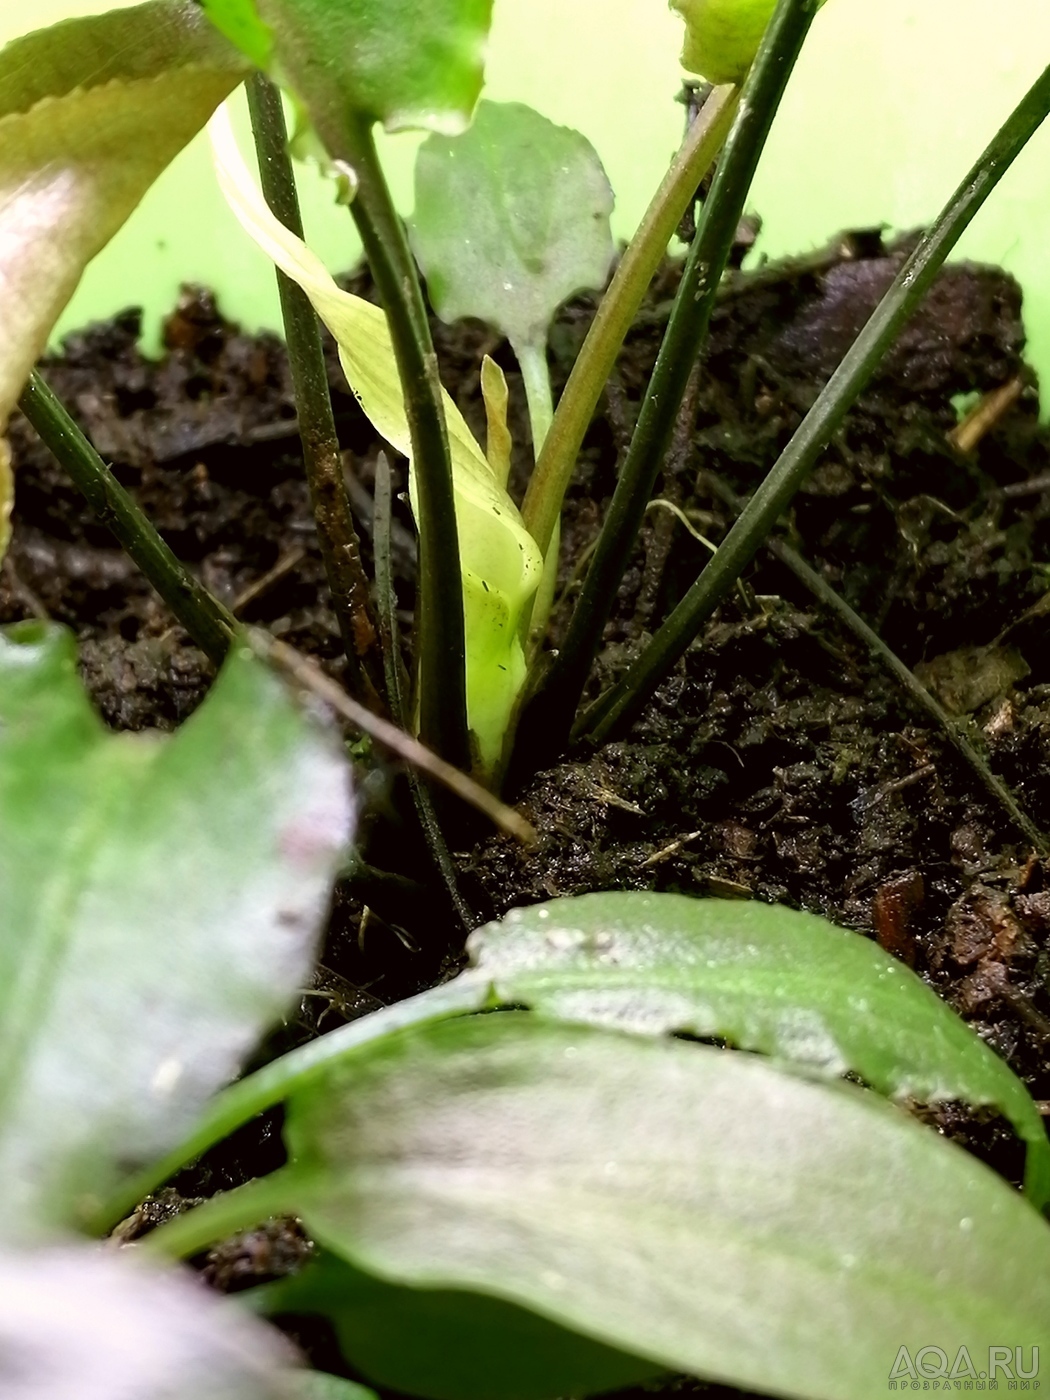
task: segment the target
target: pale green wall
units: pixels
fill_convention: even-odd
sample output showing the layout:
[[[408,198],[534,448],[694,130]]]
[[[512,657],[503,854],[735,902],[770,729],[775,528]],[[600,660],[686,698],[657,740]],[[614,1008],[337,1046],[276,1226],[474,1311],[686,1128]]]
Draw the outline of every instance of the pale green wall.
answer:
[[[766,219],[762,247],[772,255],[815,247],[840,227],[885,221],[896,227],[912,226],[932,216],[995,128],[1050,57],[1050,3],[1046,0],[830,0],[820,14],[782,110],[750,203]],[[628,236],[681,133],[682,109],[670,99],[678,84],[679,23],[662,0],[498,0],[488,68],[488,95],[530,102],[552,118],[584,129],[599,150],[618,195],[617,232]],[[220,286],[225,311],[252,326],[277,324],[272,277],[260,254],[247,245],[216,191],[203,138],[177,160],[108,251],[89,270],[61,330],[130,303],[145,303],[153,327],[183,279]],[[1005,263],[1025,284],[1031,356],[1050,386],[1050,268],[1046,260],[1050,206],[1050,130],[1041,133],[969,234],[963,253]],[[350,265],[357,249],[347,212],[332,208],[328,191],[309,179],[306,202],[309,235],[334,270]],[[0,40],[73,13],[107,8],[103,0],[0,0]],[[409,208],[411,159],[416,137],[389,140],[384,147],[398,196]]]

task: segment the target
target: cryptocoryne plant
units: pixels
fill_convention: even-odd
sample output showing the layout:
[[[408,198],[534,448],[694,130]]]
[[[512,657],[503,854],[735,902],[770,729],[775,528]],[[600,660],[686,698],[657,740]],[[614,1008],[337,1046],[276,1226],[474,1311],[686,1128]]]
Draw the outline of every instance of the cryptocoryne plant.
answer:
[[[519,105],[480,102],[490,0],[151,0],[25,36],[0,54],[0,428],[17,402],[198,643],[223,668],[208,701],[174,738],[107,735],[78,685],[70,638],[34,623],[0,635],[0,1240],[0,1359],[29,1396],[54,1394],[57,1361],[87,1386],[78,1329],[54,1330],[89,1308],[96,1390],[118,1396],[352,1396],[350,1382],[296,1370],[264,1325],[222,1315],[156,1265],[278,1216],[299,1217],[316,1246],[306,1269],[246,1299],[261,1314],[320,1312],[332,1321],[348,1366],[388,1388],[441,1400],[532,1400],[610,1390],[672,1370],[814,1400],[863,1400],[886,1383],[1030,1378],[1032,1349],[1050,1345],[1050,1147],[1026,1088],[915,976],[859,936],[783,908],[619,893],[553,901],[473,933],[471,966],[455,980],[348,1026],[229,1083],[303,980],[355,823],[340,744],[295,707],[266,660],[305,674],[270,638],[249,638],[168,549],[31,368],[83,270],[189,138],[210,122],[219,180],[242,225],[277,265],[305,464],[359,718],[382,735],[384,711],[445,759],[496,787],[555,755],[574,732],[605,738],[634,714],[746,567],[972,218],[1050,108],[1048,69],[964,179],[694,586],[613,690],[579,716],[580,697],[705,336],[754,171],[819,0],[675,0],[686,25],[685,66],[714,83],[632,241],[616,261],[609,228],[612,192],[588,142]],[[564,645],[555,658],[543,646],[559,550],[559,513],[586,429],[647,287],[714,164],[661,350]],[[420,550],[412,691],[403,690],[388,578],[374,599],[348,508],[316,317],[333,332],[348,380],[382,439],[406,458]],[[165,1223],[138,1252],[140,1271],[69,1239],[106,1232],[189,1160],[280,1104],[288,1164]],[[520,506],[511,496],[507,382],[492,360],[480,366],[488,429],[482,446],[441,386],[419,271],[438,317],[481,316],[509,341],[523,370],[534,463]],[[296,147],[320,152],[360,232],[380,306],[342,291],[302,239],[278,86],[297,111]],[[993,1106],[1026,1144],[1025,1197],[885,1100]],[[556,309],[577,290],[605,293],[557,404],[547,375],[547,332]],[[396,213],[373,142],[375,127],[424,130],[410,227]],[[222,103],[247,81],[262,187],[248,173]],[[7,448],[0,448],[0,550],[5,546],[13,489]]]

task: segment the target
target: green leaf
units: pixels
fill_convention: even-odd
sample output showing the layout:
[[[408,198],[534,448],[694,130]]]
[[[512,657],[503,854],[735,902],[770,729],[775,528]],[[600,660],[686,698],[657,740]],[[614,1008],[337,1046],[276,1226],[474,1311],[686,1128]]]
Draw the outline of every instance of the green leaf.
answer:
[[[75,289],[84,267],[118,230],[157,177],[243,77],[248,67],[188,0],[155,0],[136,7],[64,22],[13,41],[0,52],[0,318],[5,330],[0,346],[0,432],[58,316]]]
[[[482,101],[470,129],[453,139],[432,135],[419,149],[415,174],[415,210],[411,223],[412,247],[426,277],[431,304],[445,322],[471,315],[486,321],[506,336],[515,347],[545,345],[549,325],[559,306],[575,292],[603,288],[615,253],[609,221],[615,198],[594,147],[580,132],[556,125],[524,104]]]
[[[775,8],[776,0],[670,0],[671,8],[681,14],[687,26],[681,61],[684,67],[714,83],[739,83],[746,76]],[[817,0],[818,9],[825,0]]]
[[[374,1392],[359,1384],[327,1373],[312,1370],[289,1372],[284,1380],[291,1400],[378,1400]]]
[[[441,1289],[412,1289],[389,1284],[353,1268],[333,1254],[324,1252],[300,1274],[267,1288],[267,1314],[321,1313],[332,1320],[344,1355],[354,1367],[385,1388],[434,1400],[540,1400],[563,1395],[594,1394],[639,1383],[659,1373],[652,1363],[627,1355],[557,1326],[534,1313],[493,1297]]]
[[[989,1345],[1050,1345],[1050,1231],[1036,1212],[988,1168],[867,1090],[789,1074],[762,1058],[705,1046],[545,1022],[530,1013],[510,1011],[415,1028],[376,1044],[289,1101],[286,1127],[299,1213],[318,1242],[380,1278],[412,1286],[483,1291],[670,1368],[804,1400],[867,1400],[883,1386],[902,1345],[986,1353]]]
[[[512,911],[504,920],[477,929],[468,944],[477,975],[491,985],[498,1001],[527,1005],[548,1016],[654,1035],[677,1031],[726,1039],[742,1049],[772,1054],[831,1077],[852,1070],[880,1093],[927,1102],[956,1098],[975,1105],[993,1105],[1008,1118],[1028,1146],[1027,1188],[1037,1206],[1050,1199],[1050,1148],[1040,1114],[1023,1084],[1002,1060],[916,975],[870,940],[811,914],[749,901],[693,899],[678,895],[617,892],[582,895]]]
[[[484,50],[491,19],[492,0],[253,0],[203,0],[210,18],[256,62],[272,38],[273,74],[296,91],[331,154],[338,155],[343,113],[348,110],[384,123],[388,130],[416,128],[455,133],[466,127],[483,82]]]
[[[200,0],[201,7],[215,25],[258,69],[268,70],[273,62],[274,46],[274,32],[260,19],[254,0]]]
[[[526,664],[520,633],[543,572],[543,560],[515,505],[453,401],[443,389],[442,397],[450,448],[464,592],[468,724],[476,737],[482,771],[491,773],[500,755],[503,737],[525,676]],[[380,308],[339,288],[319,258],[271,213],[238,151],[227,114],[220,111],[209,126],[221,188],[242,226],[285,274],[300,285],[335,338],[348,381],[375,429],[398,451],[411,459],[412,445],[403,394],[386,317]],[[415,498],[415,472],[410,471],[410,497]]]
[[[142,1260],[85,1246],[0,1254],[0,1389],[6,1400],[212,1400],[289,1400],[296,1393],[285,1383],[293,1357],[280,1335],[178,1276],[147,1267]]]
[[[339,743],[301,715],[273,674],[236,647],[205,703],[174,737],[110,734],[94,713],[78,680],[73,639],[60,629],[24,624],[0,633],[0,1175],[4,1181],[0,1229],[25,1235],[84,1218],[131,1172],[181,1140],[210,1094],[234,1077],[262,1032],[277,1020],[306,976],[334,877],[352,826],[347,768]]]

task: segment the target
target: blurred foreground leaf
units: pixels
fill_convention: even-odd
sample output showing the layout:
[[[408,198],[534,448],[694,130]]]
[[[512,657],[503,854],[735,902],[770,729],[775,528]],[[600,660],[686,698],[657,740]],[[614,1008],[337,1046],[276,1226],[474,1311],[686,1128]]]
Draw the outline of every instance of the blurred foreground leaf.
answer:
[[[481,89],[485,46],[493,0],[305,0],[202,0],[203,8],[215,24],[257,64],[294,89],[332,155],[340,155],[338,134],[347,110],[384,123],[389,130],[417,128],[454,133],[465,128]]]
[[[236,647],[207,699],[175,736],[110,734],[93,711],[76,674],[74,640],[60,629],[25,623],[0,633],[0,1178],[4,1183],[0,1230],[25,1236],[85,1218],[125,1176],[181,1140],[209,1095],[233,1078],[262,1033],[277,1020],[308,973],[333,878],[352,831],[348,772],[339,743],[301,715],[277,678]]]
[[[0,321],[5,329],[0,345],[0,432],[56,320],[75,289],[86,264],[107,244],[158,176],[246,74],[248,64],[213,29],[190,0],[150,0],[146,4],[105,14],[71,19],[13,41],[0,51]],[[0,532],[4,523],[0,482]]]
[[[171,1272],[165,1275],[129,1257],[85,1246],[24,1253],[0,1253],[0,1392],[6,1400],[210,1400],[295,1400],[291,1354],[279,1334]]]

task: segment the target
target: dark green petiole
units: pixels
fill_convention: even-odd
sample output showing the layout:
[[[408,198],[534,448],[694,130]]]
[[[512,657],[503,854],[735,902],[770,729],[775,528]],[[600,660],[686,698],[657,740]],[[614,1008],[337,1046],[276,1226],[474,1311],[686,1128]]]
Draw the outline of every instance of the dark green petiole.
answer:
[[[582,718],[577,730],[601,741],[633,717],[680,658],[759,549],[913,312],[918,306],[957,241],[1050,110],[1050,66],[1029,91],[953,195],[941,215],[916,248],[789,443],[782,456],[750,500],[715,555],[635,664]]]
[[[317,317],[304,291],[280,270],[276,273],[293,384],[304,462],[323,559],[346,655],[351,692],[373,708],[381,708],[382,679],[376,626],[343,471]],[[276,218],[300,238],[304,237],[295,180],[287,150],[287,135],[279,90],[259,72],[246,85],[263,193]]]
[[[704,339],[750,185],[773,120],[816,10],[816,0],[780,0],[743,90],[735,118],[683,272],[671,317],[621,474],[563,646],[544,685],[525,711],[519,736],[526,760],[535,763],[551,756],[567,741],[575,713],[672,435],[680,403]]]
[[[40,375],[34,371],[18,403],[21,410],[91,506],[97,517],[114,535],[195,642],[217,666],[222,662],[239,627],[234,617],[176,557],[133,498],[123,488]]]

